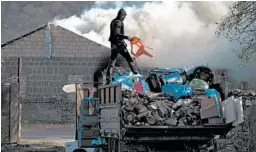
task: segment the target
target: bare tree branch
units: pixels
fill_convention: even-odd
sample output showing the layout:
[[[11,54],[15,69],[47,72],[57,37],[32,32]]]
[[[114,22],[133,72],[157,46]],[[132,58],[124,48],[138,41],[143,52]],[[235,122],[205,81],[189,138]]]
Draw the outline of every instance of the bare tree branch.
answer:
[[[218,23],[218,28],[216,32],[218,36],[222,35],[229,39],[231,41],[238,41],[241,46],[241,49],[237,50],[236,51],[238,58],[244,63],[248,63],[253,57],[256,53],[256,2],[254,1],[238,1],[240,2],[235,2],[233,6],[231,7],[230,8],[230,14],[224,18],[221,22],[222,23]]]

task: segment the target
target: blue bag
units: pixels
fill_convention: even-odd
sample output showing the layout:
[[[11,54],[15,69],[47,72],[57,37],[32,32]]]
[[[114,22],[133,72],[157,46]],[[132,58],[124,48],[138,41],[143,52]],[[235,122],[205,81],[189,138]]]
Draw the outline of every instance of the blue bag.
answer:
[[[187,85],[173,84],[165,84],[167,85],[163,85],[162,88],[162,92],[164,92],[171,96],[176,97],[174,98],[178,99],[183,96],[193,95],[192,94],[192,89],[191,87]]]

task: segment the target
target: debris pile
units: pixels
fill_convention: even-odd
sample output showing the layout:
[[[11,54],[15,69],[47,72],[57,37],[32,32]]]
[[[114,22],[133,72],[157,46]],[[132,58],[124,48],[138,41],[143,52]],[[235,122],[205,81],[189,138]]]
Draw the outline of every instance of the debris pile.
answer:
[[[254,104],[252,103],[256,104],[256,91],[250,90],[244,90],[236,89],[236,90],[229,92],[228,96],[231,97],[229,96],[234,96],[235,98],[240,97],[242,97],[243,105],[244,109],[246,106],[250,106]]]
[[[129,125],[143,126],[156,125],[180,126],[193,126],[202,125],[203,123],[201,118],[207,117],[203,115],[200,115],[200,110],[202,111],[201,104],[207,104],[207,100],[209,101],[213,101],[213,99],[208,97],[205,95],[197,95],[189,97],[184,98],[176,99],[170,96],[165,93],[138,93],[127,90],[123,92],[123,97],[122,108],[123,120],[124,124]]]
[[[237,152],[235,151],[243,152],[254,151],[256,148],[256,138],[255,140],[256,134],[255,130],[256,122],[256,92],[251,90],[241,90],[237,89],[237,90],[232,91],[227,95],[230,96],[234,96],[235,98],[242,97],[242,99],[244,106],[245,122],[242,124],[231,130],[227,135],[227,139],[221,139],[217,140],[218,147],[218,151],[223,152],[229,151],[230,152]]]
[[[151,71],[147,77],[140,75],[134,75],[130,72],[121,75],[116,73],[113,75],[112,84],[120,83],[122,84],[123,96],[122,111],[124,124],[129,125],[144,126],[153,125],[184,126],[194,126],[201,125],[205,123],[210,123],[208,119],[211,118],[221,118],[221,106],[220,101],[221,101],[219,92],[213,88],[209,87],[212,82],[210,80],[211,76],[203,77],[204,73],[211,73],[208,68],[205,72],[205,67],[197,68],[197,73],[193,73],[189,75],[184,70],[175,68],[165,69],[158,69]],[[217,123],[223,123],[223,119],[220,119]]]

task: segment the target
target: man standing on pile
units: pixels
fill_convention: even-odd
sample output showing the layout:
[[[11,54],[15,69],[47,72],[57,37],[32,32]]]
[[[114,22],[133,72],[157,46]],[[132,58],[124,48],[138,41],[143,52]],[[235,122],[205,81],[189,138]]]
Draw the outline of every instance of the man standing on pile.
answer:
[[[116,61],[116,59],[119,53],[125,58],[128,63],[131,70],[134,74],[137,74],[137,72],[134,67],[134,60],[131,56],[126,47],[127,47],[127,45],[124,41],[124,39],[131,41],[132,39],[131,37],[124,35],[124,26],[123,22],[127,14],[126,13],[124,9],[120,9],[118,12],[117,17],[114,19],[112,21],[110,25],[110,35],[109,40],[111,44],[111,55],[110,60],[108,64],[106,77],[107,81],[107,84],[109,84],[111,79],[113,69],[115,65]]]

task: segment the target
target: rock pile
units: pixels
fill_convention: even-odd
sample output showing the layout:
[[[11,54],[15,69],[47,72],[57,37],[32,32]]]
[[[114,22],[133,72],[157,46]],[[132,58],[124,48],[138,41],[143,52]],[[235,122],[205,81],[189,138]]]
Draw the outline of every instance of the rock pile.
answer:
[[[163,93],[153,93],[149,94],[135,93],[127,90],[123,92],[122,112],[124,124],[129,125],[143,126],[154,125],[182,126],[186,126],[191,125],[189,126],[201,125],[202,121],[200,117],[200,109],[201,105],[200,101],[203,99],[199,96],[195,96],[191,97],[183,98],[176,100],[170,96]]]

